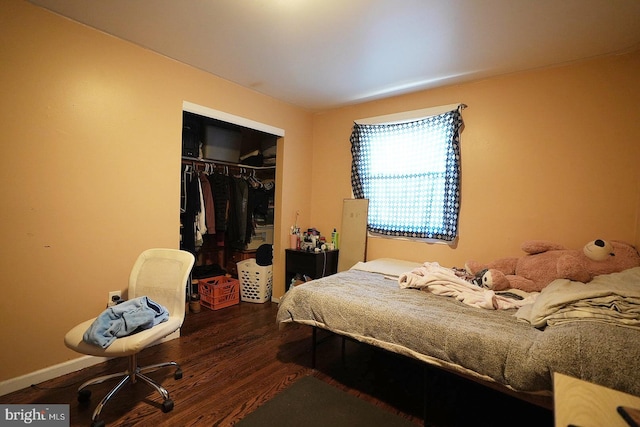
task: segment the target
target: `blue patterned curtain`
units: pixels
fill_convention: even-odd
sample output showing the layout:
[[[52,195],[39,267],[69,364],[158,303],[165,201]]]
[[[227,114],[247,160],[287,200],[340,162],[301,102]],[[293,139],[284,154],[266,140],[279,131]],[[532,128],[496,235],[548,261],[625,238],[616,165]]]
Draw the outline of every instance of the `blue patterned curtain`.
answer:
[[[460,201],[460,134],[463,124],[460,105],[456,110],[410,122],[387,124],[355,124],[350,140],[352,145],[352,187],[355,198],[369,198],[368,228],[371,232],[391,236],[440,240],[450,242],[456,240]]]

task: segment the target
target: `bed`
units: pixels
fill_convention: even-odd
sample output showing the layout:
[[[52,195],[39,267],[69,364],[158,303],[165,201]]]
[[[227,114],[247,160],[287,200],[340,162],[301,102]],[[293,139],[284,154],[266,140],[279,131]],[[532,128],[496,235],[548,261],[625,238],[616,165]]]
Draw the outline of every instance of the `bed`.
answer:
[[[557,372],[635,395],[640,396],[640,267],[597,277],[587,285],[574,282],[556,281],[541,293],[527,296],[526,304],[496,309],[482,308],[454,295],[438,294],[425,289],[401,288],[399,277],[421,265],[400,260],[382,259],[358,264],[348,270],[290,288],[279,302],[277,321],[281,328],[291,323],[305,324],[415,359],[473,380],[535,404],[551,409],[553,405],[552,392],[553,374]],[[615,311],[624,311],[625,322],[601,313],[582,312],[577,315],[562,302],[566,312],[558,316],[559,310],[548,308],[558,302],[548,290],[577,287],[582,292],[578,302],[585,300],[585,285],[601,292]],[[572,300],[566,293],[555,290],[566,300]],[[614,291],[621,287],[626,291]]]

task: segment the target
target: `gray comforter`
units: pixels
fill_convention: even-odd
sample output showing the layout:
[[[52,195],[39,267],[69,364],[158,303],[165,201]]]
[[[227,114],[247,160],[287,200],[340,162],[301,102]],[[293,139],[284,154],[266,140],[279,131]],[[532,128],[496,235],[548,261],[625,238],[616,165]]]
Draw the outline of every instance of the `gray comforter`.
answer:
[[[585,320],[555,326],[540,330],[516,318],[514,310],[489,310],[466,305],[452,298],[414,289],[400,289],[397,281],[378,273],[354,270],[349,270],[295,287],[287,292],[280,300],[277,322],[283,326],[290,321],[319,327],[462,374],[495,383],[517,392],[551,395],[554,371],[640,396],[640,332],[634,329]]]

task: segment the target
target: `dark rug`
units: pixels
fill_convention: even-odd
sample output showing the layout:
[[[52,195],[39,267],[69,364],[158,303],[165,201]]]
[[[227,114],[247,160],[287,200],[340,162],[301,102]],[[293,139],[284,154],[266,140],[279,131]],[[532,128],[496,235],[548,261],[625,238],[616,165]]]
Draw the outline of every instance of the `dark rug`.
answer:
[[[403,427],[416,426],[412,422],[347,393],[314,377],[310,376],[299,380],[238,422],[235,426],[244,427],[267,427],[271,426],[284,427],[316,427],[359,427],[383,426],[388,427]]]

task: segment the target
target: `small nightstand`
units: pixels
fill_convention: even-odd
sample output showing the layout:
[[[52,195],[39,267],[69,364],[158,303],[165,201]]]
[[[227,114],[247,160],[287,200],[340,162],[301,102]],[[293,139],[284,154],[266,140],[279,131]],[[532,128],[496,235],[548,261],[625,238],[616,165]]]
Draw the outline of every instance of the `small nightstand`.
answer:
[[[554,401],[555,427],[575,426],[584,427],[599,427],[603,426],[612,427],[629,427],[629,425],[617,411],[617,406],[623,406],[640,409],[640,397],[631,395],[561,374],[554,373]]]
[[[288,289],[292,279],[297,274],[303,274],[315,279],[333,274],[337,272],[339,250],[332,250],[318,253],[302,251],[291,249],[286,249],[285,288]]]

